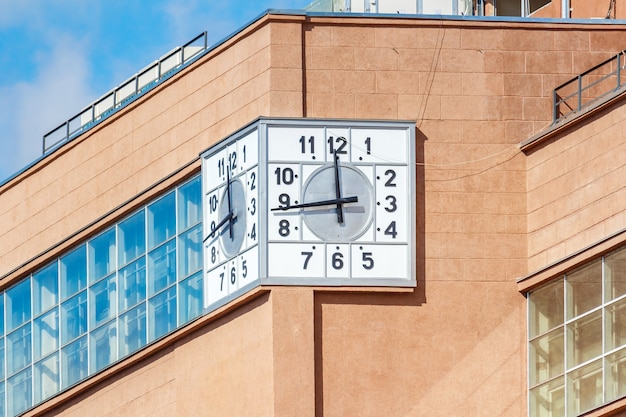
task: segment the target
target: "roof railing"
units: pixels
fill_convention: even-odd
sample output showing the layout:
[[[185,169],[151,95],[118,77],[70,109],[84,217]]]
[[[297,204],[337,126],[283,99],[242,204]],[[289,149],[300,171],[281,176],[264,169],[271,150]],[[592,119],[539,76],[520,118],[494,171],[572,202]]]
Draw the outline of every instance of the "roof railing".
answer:
[[[626,50],[620,52],[615,56],[610,58],[559,86],[553,90],[553,122],[556,122],[572,114],[589,108],[603,99],[621,89],[626,82],[622,74],[626,68]]]
[[[85,108],[80,112],[43,136],[43,154],[50,152],[71,139],[83,133],[125,106],[144,93],[148,91],[165,79],[169,78],[198,57],[207,50],[207,33],[203,32],[182,46],[177,47],[124,82]]]

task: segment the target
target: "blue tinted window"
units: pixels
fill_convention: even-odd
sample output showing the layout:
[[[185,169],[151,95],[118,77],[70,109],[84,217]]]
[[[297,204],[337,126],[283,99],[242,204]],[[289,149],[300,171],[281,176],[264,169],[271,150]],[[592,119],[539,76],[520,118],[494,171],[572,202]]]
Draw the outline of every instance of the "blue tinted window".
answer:
[[[175,193],[172,192],[156,202],[148,206],[148,225],[147,229],[148,235],[148,248],[150,249],[164,242],[174,236],[176,232],[176,206]]]
[[[91,373],[97,372],[114,362],[117,358],[117,333],[115,323],[113,320],[112,322],[101,327],[92,332],[90,336],[90,357]]]
[[[203,260],[202,253],[202,229],[201,225],[199,225],[179,236],[179,277],[185,277],[201,269]]]
[[[112,318],[116,315],[116,310],[117,303],[116,294],[116,280],[115,274],[91,286],[90,291],[90,323],[92,328],[96,327]]]
[[[172,284],[176,281],[176,243],[174,239],[166,244],[161,246],[153,251],[149,254],[148,277],[148,290],[150,296]]]
[[[18,374],[8,379],[7,384],[7,413],[10,417],[16,415],[31,407],[32,385],[32,377],[31,368],[28,368]]]
[[[116,264],[115,250],[116,246],[115,235],[115,228],[111,228],[90,241],[88,245],[89,271],[89,282],[94,282],[114,271]]]
[[[58,270],[57,261],[54,262],[33,275],[33,312],[34,316],[38,315],[42,312],[47,310],[58,303]]]
[[[119,272],[119,311],[122,312],[142,301],[146,299],[146,282],[145,259],[143,257],[129,265]]]
[[[59,354],[57,352],[42,360],[34,365],[34,403],[36,404],[50,397],[58,392],[60,387],[59,372]]]
[[[178,297],[179,303],[179,325],[184,324],[200,315],[203,307],[203,288],[202,273],[199,272],[179,284],[179,293]]]
[[[37,360],[49,354],[58,349],[59,342],[58,327],[58,312],[56,308],[41,316],[33,321],[33,343],[34,353],[33,351],[34,360]]]
[[[125,221],[118,224],[118,266],[123,265],[133,260],[145,252],[145,226],[144,211],[142,210]]]
[[[121,316],[119,321],[120,331],[119,356],[123,357],[137,350],[146,344],[146,310],[145,303],[143,303]]]
[[[84,289],[86,285],[86,250],[85,245],[82,245],[64,257],[60,258],[60,273],[61,291],[62,299],[65,299]]]
[[[27,279],[8,290],[6,294],[7,324],[7,331],[9,332],[22,324],[31,318],[31,296],[30,279]]]
[[[61,350],[62,354],[62,388],[66,388],[87,377],[88,373],[87,341],[87,337],[85,336],[68,345]]]
[[[31,363],[31,325],[29,323],[7,335],[6,341],[7,345],[7,373],[11,375],[25,367]]]
[[[202,220],[202,197],[200,176],[179,187],[178,194],[178,214],[179,232],[185,230],[198,223]]]
[[[87,300],[86,291],[83,291],[69,300],[63,303],[61,307],[61,322],[63,323],[62,330],[62,344],[65,344],[87,332]]]
[[[176,326],[176,287],[171,287],[152,298],[149,302],[149,324],[150,322],[149,337],[150,341],[154,340],[173,330]]]

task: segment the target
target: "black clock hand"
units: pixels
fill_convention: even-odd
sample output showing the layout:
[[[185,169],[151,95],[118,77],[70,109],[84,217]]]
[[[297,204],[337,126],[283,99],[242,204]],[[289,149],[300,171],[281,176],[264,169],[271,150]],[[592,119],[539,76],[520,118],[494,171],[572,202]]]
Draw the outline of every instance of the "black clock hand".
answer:
[[[227,167],[227,194],[228,206],[229,216],[227,217],[229,221],[229,236],[232,241],[233,235],[232,223],[233,217],[233,213],[231,205],[231,195],[230,191],[231,185],[229,173],[230,170]]]
[[[339,202],[341,199],[340,178],[339,177],[339,156],[337,155],[337,151],[335,148],[334,155],[334,163],[335,183],[336,199],[338,200],[336,207],[337,211],[338,223],[343,225],[343,206],[341,202]]]
[[[213,227],[211,232],[203,241],[203,243],[210,238],[212,238],[215,234],[226,222],[230,221],[231,223],[235,220],[237,216],[235,215],[233,211],[230,211],[214,228]]]
[[[338,204],[337,205],[349,203],[358,202],[358,196],[353,196],[351,197],[346,197],[320,201],[293,205],[286,206],[273,208],[272,207],[271,211],[284,211],[292,209],[323,206],[330,205]]]

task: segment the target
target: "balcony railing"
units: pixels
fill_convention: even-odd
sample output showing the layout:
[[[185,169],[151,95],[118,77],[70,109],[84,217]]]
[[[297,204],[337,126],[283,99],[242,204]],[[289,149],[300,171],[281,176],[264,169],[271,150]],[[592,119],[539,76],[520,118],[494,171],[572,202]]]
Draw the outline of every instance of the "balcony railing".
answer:
[[[207,33],[204,32],[182,46],[176,48],[139,72],[132,77],[85,108],[80,112],[43,136],[43,155],[47,153],[94,126],[134,100],[139,96],[148,91],[164,80],[168,78],[199,57],[207,50]]]
[[[612,57],[572,79],[554,89],[553,94],[553,122],[557,122],[571,114],[587,109],[621,89],[626,82],[626,50]]]

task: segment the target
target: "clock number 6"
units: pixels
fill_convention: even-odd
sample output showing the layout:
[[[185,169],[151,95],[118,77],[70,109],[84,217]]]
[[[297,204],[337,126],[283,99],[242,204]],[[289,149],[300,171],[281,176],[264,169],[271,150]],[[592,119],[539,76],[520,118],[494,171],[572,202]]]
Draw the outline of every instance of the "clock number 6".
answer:
[[[343,268],[344,264],[343,258],[343,254],[339,252],[337,252],[332,255],[332,266],[335,270],[339,270]]]

